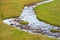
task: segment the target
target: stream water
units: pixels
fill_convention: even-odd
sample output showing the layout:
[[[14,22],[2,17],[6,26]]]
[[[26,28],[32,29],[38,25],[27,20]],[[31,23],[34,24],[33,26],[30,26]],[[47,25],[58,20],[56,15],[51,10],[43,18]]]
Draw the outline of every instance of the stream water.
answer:
[[[48,37],[52,37],[52,38],[60,38],[60,33],[52,33],[52,32],[50,32],[51,29],[56,29],[57,30],[59,29],[60,30],[60,27],[55,26],[51,25],[44,22],[43,22],[37,19],[37,17],[36,17],[36,13],[34,12],[34,8],[39,5],[44,4],[44,3],[52,2],[53,0],[48,0],[43,2],[35,3],[35,5],[27,6],[24,7],[23,11],[22,11],[22,14],[19,16],[20,19],[25,21],[28,21],[30,23],[28,24],[32,29],[40,29],[40,30],[37,30],[41,32],[35,32],[36,30],[26,30],[26,29],[22,29],[28,32],[32,32],[32,33],[39,33],[48,36]],[[15,21],[11,21],[14,20],[14,18],[10,18],[10,19],[3,20],[3,22],[7,24],[10,25],[10,24],[14,24],[15,27],[16,25],[21,25],[18,22],[15,22]],[[41,30],[41,31],[40,30]]]

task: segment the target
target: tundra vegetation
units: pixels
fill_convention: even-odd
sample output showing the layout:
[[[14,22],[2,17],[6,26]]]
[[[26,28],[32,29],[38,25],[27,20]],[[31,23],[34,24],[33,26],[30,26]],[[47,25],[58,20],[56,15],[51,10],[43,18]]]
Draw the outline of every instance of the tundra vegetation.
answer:
[[[41,5],[40,5],[35,8],[36,14],[38,19],[50,24],[57,26],[60,26],[60,7],[59,9],[60,5],[60,0],[52,0],[54,1]]]
[[[58,40],[54,38],[50,38],[42,35],[34,34],[32,34],[25,32],[21,30],[19,30],[14,27],[13,27],[10,25],[5,24],[2,22],[3,20],[4,19],[16,17],[18,17],[21,13],[23,9],[24,5],[37,2],[42,1],[40,0],[0,0],[0,40]]]

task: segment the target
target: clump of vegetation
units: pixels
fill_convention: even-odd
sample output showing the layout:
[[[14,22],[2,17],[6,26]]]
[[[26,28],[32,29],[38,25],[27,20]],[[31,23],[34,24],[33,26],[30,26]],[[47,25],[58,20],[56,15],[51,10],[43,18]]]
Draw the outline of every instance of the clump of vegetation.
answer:
[[[51,32],[55,33],[59,32],[57,33],[60,33],[60,30],[50,30]]]
[[[22,24],[28,24],[28,22],[26,21],[20,20],[19,23]]]

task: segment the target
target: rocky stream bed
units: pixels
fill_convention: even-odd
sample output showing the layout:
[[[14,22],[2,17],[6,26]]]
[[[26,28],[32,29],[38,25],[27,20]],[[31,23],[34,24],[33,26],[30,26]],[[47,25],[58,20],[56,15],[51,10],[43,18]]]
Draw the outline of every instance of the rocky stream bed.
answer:
[[[47,1],[39,2],[38,2],[34,4],[29,6],[25,6],[23,10],[21,15],[17,18],[12,18],[4,20],[2,21],[5,23],[9,25],[12,25],[17,28],[28,32],[31,33],[35,33],[45,35],[52,38],[60,38],[60,32],[54,33],[53,33],[50,31],[51,29],[60,30],[60,27],[54,26],[41,21],[37,19],[36,15],[34,11],[34,8],[39,5],[50,2],[54,1],[52,0],[45,0]],[[18,22],[22,20],[29,22],[27,23],[29,24],[21,24]]]

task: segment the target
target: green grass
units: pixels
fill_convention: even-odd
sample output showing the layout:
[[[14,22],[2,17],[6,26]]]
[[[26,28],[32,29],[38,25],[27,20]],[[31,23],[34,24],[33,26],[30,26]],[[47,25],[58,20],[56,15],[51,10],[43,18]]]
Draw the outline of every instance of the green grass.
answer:
[[[5,19],[19,16],[20,15],[22,10],[24,6],[24,5],[36,2],[41,1],[39,0],[0,0],[0,40],[58,40],[53,38],[49,38],[47,37],[42,35],[32,34],[25,32],[21,30],[19,30],[13,27],[3,23],[2,20]],[[25,23],[25,22],[24,21],[24,23]]]
[[[59,32],[57,33],[60,33],[60,30],[52,30],[54,29],[50,30],[51,32],[55,33]]]
[[[19,23],[22,24],[28,24],[28,22],[26,21],[20,20]]]
[[[25,32],[21,30],[19,30],[11,26],[9,26],[6,24],[4,24],[0,19],[0,40],[56,40],[58,39],[50,38],[49,38],[45,36],[36,34],[32,34]]]
[[[4,15],[3,16],[2,20],[3,19],[12,18],[12,17],[16,17],[20,16],[21,13],[24,7],[24,5],[37,2],[42,1],[40,0],[34,0],[36,1],[32,0],[22,0],[24,1],[20,0],[0,0],[0,14]],[[0,19],[1,19],[1,18],[0,17]]]
[[[60,0],[55,0],[52,2],[48,3],[41,5],[40,5],[35,8],[36,14],[38,19],[50,24],[58,26],[60,26]]]

